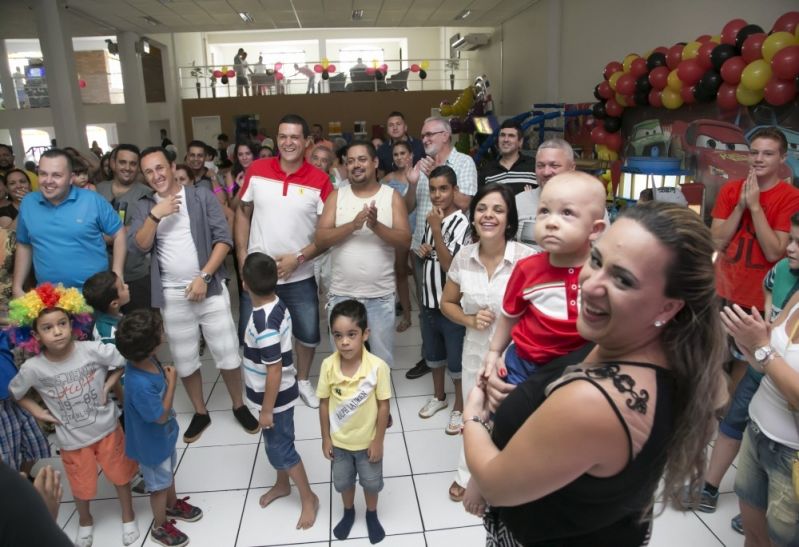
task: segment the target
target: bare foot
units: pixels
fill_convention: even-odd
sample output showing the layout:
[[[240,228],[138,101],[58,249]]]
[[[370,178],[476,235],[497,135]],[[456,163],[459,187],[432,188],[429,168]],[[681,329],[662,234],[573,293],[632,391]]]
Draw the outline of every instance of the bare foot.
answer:
[[[485,515],[486,503],[479,490],[470,477],[463,499],[463,504],[466,511],[481,518]]]
[[[308,529],[312,527],[315,521],[319,506],[319,500],[317,495],[313,494],[313,499],[308,503],[303,502],[301,514],[296,527],[298,529]]]
[[[259,502],[260,507],[264,508],[277,499],[284,497],[289,495],[291,490],[289,486],[276,484],[268,491],[260,497]]]

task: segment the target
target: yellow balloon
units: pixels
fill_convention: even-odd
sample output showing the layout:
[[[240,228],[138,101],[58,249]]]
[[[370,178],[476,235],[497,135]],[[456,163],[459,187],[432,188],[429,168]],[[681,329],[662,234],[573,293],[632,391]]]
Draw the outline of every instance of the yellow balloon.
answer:
[[[720,34],[718,35],[714,35],[712,36],[710,41],[719,44],[721,43],[721,36]]]
[[[608,82],[611,88],[615,91],[617,82],[619,78],[623,75],[623,72],[619,71],[612,73],[608,80]]]
[[[420,64],[420,68],[423,70],[427,70],[428,69],[430,64],[429,60],[422,60]]]
[[[679,94],[679,93],[682,88],[682,82],[679,78],[677,71],[677,69],[673,69],[669,74],[667,78],[667,88],[671,89]]]
[[[770,34],[763,42],[761,50],[763,58],[766,62],[770,62],[776,53],[782,49],[789,46],[799,44],[799,40],[796,36],[784,31],[783,31]]]
[[[698,55],[698,51],[702,44],[697,41],[687,42],[682,51],[682,60],[687,60],[696,58]]]
[[[632,106],[628,101],[625,96],[619,93],[615,93],[615,99],[620,105],[625,107]]]
[[[741,74],[740,85],[752,91],[762,91],[772,76],[772,70],[770,64],[763,59],[759,59],[746,66]]]
[[[666,108],[671,109],[676,109],[683,105],[683,100],[679,91],[676,91],[669,87],[667,87],[662,90],[661,95],[661,99],[662,103]]]
[[[636,60],[640,56],[636,54],[628,54],[624,59],[622,63],[623,68],[623,72],[629,72],[631,68],[631,63]]]
[[[329,59],[325,57],[325,58],[322,59],[320,65],[321,63],[322,68],[326,70],[330,63],[329,64]]]
[[[736,89],[736,98],[741,105],[748,106],[752,106],[759,103],[763,98],[764,94],[763,90],[751,90],[740,84]]]

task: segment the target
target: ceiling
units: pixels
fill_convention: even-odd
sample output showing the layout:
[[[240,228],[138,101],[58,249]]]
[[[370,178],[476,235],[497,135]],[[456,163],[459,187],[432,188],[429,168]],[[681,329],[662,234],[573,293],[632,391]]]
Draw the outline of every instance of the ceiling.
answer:
[[[229,31],[262,29],[400,27],[483,27],[498,26],[539,0],[66,0],[68,19],[73,36],[111,34],[120,31],[133,31],[141,34],[158,33]],[[0,0],[3,16],[0,20],[0,38],[34,37],[37,33],[30,0]],[[243,23],[238,12],[249,12],[254,19],[254,23]],[[355,9],[364,9],[363,19],[356,22],[351,19]],[[455,18],[467,9],[472,11],[463,21]],[[151,25],[143,16],[153,17],[159,24]]]

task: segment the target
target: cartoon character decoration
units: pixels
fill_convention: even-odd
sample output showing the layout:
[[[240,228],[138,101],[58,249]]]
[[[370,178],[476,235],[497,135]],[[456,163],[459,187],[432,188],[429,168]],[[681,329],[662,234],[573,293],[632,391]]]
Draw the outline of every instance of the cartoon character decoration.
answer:
[[[463,133],[472,134],[475,130],[474,117],[484,116],[492,112],[493,108],[492,96],[489,91],[490,83],[485,74],[475,77],[474,83],[465,88],[453,104],[442,102],[440,106],[441,116],[450,117],[453,133]]]

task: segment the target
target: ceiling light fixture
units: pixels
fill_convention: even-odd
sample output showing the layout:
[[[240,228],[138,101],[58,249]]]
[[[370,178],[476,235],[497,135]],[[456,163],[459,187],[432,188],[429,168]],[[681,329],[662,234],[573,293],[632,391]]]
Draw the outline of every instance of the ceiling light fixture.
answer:
[[[160,21],[148,15],[144,16],[142,16],[142,20],[143,18],[148,24],[152,26],[156,26],[161,25]]]
[[[471,14],[471,10],[469,9],[465,9],[453,19],[456,20],[463,20],[470,16]]]
[[[364,16],[365,10],[361,9],[354,9],[351,16],[352,21],[358,21],[362,20],[363,16]]]
[[[248,23],[252,23],[254,22],[254,18],[252,16],[249,12],[238,12],[239,17],[241,18],[243,22]]]

